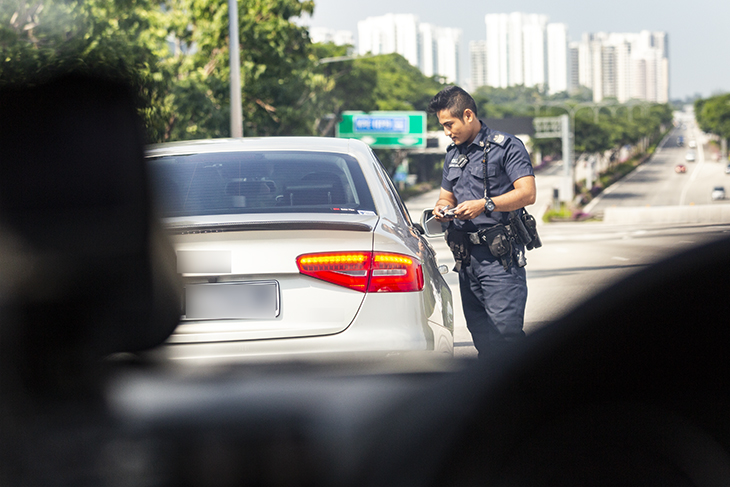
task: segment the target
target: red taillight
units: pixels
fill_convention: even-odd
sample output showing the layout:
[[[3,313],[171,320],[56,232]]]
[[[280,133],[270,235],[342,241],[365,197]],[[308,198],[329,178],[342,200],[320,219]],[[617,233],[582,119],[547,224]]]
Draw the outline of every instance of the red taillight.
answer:
[[[405,292],[420,291],[425,286],[420,262],[416,259],[402,254],[375,252],[336,252],[334,253],[321,253],[300,255],[297,259],[297,263],[300,273],[329,282],[363,292]]]
[[[378,253],[373,253],[371,277],[368,289],[369,292],[401,292],[420,291],[423,287],[424,283],[422,269],[420,263],[415,259],[401,254],[385,253]]]

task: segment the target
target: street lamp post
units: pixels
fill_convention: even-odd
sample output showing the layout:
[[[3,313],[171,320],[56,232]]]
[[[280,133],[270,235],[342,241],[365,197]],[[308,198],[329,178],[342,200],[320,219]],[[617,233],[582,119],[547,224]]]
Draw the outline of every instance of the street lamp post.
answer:
[[[242,110],[241,91],[240,68],[240,49],[239,40],[238,9],[237,0],[228,0],[229,20],[229,44],[230,66],[230,105],[230,119],[231,137],[243,137]]]

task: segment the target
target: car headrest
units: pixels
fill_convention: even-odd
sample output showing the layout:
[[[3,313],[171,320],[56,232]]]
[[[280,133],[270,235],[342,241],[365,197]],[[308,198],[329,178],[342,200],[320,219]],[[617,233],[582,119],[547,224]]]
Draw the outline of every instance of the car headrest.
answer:
[[[143,350],[163,342],[172,332],[179,321],[180,294],[173,250],[153,216],[144,151],[143,127],[137,114],[134,93],[121,82],[82,75],[68,75],[34,87],[4,87],[0,93],[0,259],[24,265],[0,266],[1,304],[9,317],[0,329],[4,341],[26,359],[43,355],[97,357],[114,352]]]

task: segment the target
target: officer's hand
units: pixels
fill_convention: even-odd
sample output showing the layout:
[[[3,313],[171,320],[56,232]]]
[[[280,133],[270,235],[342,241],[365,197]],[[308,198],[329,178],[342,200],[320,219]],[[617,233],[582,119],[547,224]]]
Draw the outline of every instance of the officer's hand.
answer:
[[[447,211],[451,208],[448,206],[443,206],[439,207],[435,207],[432,213],[438,221],[450,221],[454,219],[454,217],[451,213],[447,214]]]
[[[475,218],[484,212],[484,200],[472,200],[466,201],[460,204],[454,209],[456,218],[463,220],[471,220]]]

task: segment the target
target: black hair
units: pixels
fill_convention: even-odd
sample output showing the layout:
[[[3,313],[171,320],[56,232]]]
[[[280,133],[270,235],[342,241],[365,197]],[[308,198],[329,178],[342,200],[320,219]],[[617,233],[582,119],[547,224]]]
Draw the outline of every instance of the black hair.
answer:
[[[451,115],[460,119],[463,119],[464,110],[469,109],[478,117],[476,104],[471,95],[458,86],[452,85],[445,88],[435,95],[429,103],[428,108],[428,113],[437,113],[442,110],[448,109]]]

